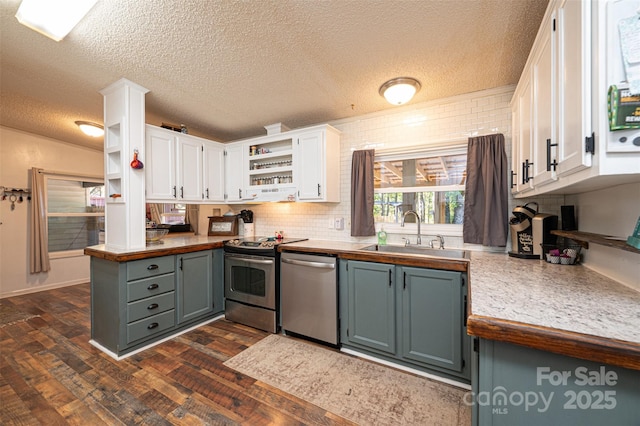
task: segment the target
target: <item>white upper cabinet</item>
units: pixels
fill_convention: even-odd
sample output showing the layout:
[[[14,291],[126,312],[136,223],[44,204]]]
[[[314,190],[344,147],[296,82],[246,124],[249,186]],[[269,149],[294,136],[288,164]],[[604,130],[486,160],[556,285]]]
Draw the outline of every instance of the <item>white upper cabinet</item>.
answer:
[[[296,138],[294,162],[295,166],[295,179],[297,183],[299,201],[340,202],[340,153],[339,132],[330,126],[322,126],[322,127],[300,133]]]
[[[243,188],[245,188],[246,167],[244,166],[245,162],[245,143],[233,143],[225,146],[224,154],[225,174],[225,200],[228,202],[240,202],[243,198]]]
[[[555,14],[557,47],[557,58],[558,68],[557,77],[558,97],[557,101],[558,109],[557,144],[554,159],[558,164],[556,169],[558,176],[564,176],[591,166],[592,154],[586,146],[593,133],[591,114],[591,7],[589,3],[584,1],[563,0],[559,4]]]
[[[177,138],[177,145],[176,170],[178,199],[181,201],[194,201],[198,202],[204,200],[203,179],[203,157],[204,143],[201,139],[190,136],[180,134]]]
[[[145,164],[146,174],[146,200],[161,202],[181,202],[200,203],[209,201],[214,202],[223,201],[224,171],[222,156],[224,144],[154,126],[146,125],[146,143],[147,159]]]
[[[145,129],[146,135],[146,159],[145,163],[146,177],[146,199],[159,201],[168,200],[175,202],[177,198],[176,174],[175,170],[176,156],[175,148],[176,140],[175,136],[171,131],[153,126],[147,125]]]
[[[204,165],[203,170],[204,201],[217,202],[224,202],[224,186],[225,178],[224,155],[224,146],[219,143],[213,143],[208,141],[204,143],[203,160]]]
[[[529,178],[533,180],[533,186],[544,185],[555,178],[555,171],[548,167],[547,154],[547,147],[555,143],[556,120],[557,112],[556,103],[554,98],[556,94],[555,85],[556,79],[554,53],[557,47],[555,34],[552,27],[554,20],[545,20],[539,34],[539,39],[531,61],[532,96],[530,108],[532,109],[532,136],[533,158]]]
[[[551,0],[511,103],[513,129],[512,146],[514,179],[511,191],[518,197],[526,197],[549,192],[566,193],[583,192],[623,183],[640,181],[640,150],[626,149],[623,155],[607,145],[621,133],[611,132],[608,125],[607,94],[610,85],[624,84],[619,73],[610,71],[622,63],[619,51],[615,51],[618,19],[633,15],[640,4],[639,0],[624,2],[605,0],[596,2],[567,0]],[[529,136],[531,151],[526,147]]]
[[[512,153],[511,189],[513,193],[520,193],[533,189],[532,168],[533,159],[532,150],[532,97],[531,72],[525,72],[514,96],[512,103],[512,120],[513,124]]]

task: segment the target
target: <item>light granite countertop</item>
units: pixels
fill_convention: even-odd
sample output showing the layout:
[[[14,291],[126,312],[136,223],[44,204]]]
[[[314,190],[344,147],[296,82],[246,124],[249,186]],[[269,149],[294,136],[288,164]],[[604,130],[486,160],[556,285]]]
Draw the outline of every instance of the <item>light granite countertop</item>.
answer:
[[[619,283],[581,265],[559,265],[536,260],[514,258],[503,254],[473,252],[470,271],[471,295],[471,314],[595,336],[626,341],[640,344],[640,292]]]

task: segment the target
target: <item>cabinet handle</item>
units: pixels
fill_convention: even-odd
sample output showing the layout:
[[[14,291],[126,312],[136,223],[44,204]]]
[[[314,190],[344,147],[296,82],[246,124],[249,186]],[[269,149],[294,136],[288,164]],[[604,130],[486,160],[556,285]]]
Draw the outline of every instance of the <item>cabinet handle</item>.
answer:
[[[159,288],[159,285],[156,283],[152,283],[154,284],[150,284],[147,288],[149,290],[153,290]]]
[[[181,198],[184,198],[184,195],[183,186],[181,186],[181,192],[180,190],[181,196]]]
[[[156,303],[154,303],[150,305],[146,308],[149,310],[152,310],[158,308],[159,305]]]
[[[468,306],[467,295],[464,295],[464,304],[463,315],[464,315],[463,320],[463,324],[466,328],[467,324],[467,314]]]
[[[176,186],[173,186],[173,197],[176,198],[177,198],[176,190]]]
[[[512,170],[511,169],[510,182],[510,187],[511,189],[515,187],[516,186],[514,178],[514,177],[518,175]]]
[[[551,160],[551,147],[556,147],[558,146],[557,142],[556,144],[551,144],[551,139],[547,139],[546,141],[547,147],[547,171],[551,171],[552,166],[553,168],[554,173],[556,171],[556,167],[558,164],[556,160],[554,159],[552,163]]]
[[[407,289],[406,288],[406,274],[407,276],[406,272],[403,272],[403,290]]]
[[[206,192],[206,198],[209,199],[209,190],[207,187]]]
[[[393,286],[392,285],[392,271],[390,268],[388,272],[389,276],[389,287]]]
[[[243,190],[239,189],[239,199],[242,199],[242,191]]]
[[[523,164],[523,184],[525,184],[534,179],[534,178],[529,176],[529,167],[533,165],[535,163],[530,163],[528,159],[527,158]]]
[[[181,256],[180,261],[179,269],[182,270],[183,270],[183,259]]]
[[[321,194],[320,188],[321,188],[320,184],[318,184],[317,187],[318,192],[318,196],[322,195]]]
[[[156,264],[152,264],[147,267],[147,271],[148,269],[149,271],[158,269],[160,267]]]
[[[156,328],[159,326],[159,323],[155,322],[150,324],[146,327],[150,330]]]

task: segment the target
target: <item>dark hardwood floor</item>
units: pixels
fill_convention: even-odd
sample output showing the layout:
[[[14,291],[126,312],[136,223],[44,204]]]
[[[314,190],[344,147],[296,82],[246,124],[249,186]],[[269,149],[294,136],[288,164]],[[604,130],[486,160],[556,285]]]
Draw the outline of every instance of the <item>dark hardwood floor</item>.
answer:
[[[67,424],[90,425],[136,424],[223,425],[241,424],[252,425],[349,425],[353,423],[279,390],[225,367],[223,362],[265,337],[267,333],[223,320],[214,322],[120,361],[115,360],[90,345],[89,284],[78,285],[0,300],[0,304],[13,305],[23,311],[37,316],[23,321],[0,327],[0,423],[4,425],[52,425]]]

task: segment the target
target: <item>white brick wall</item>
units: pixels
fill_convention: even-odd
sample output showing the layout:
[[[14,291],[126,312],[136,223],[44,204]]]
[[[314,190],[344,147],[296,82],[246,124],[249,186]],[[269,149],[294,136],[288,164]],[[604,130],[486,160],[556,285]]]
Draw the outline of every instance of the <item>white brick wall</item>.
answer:
[[[341,203],[274,203],[245,206],[229,206],[237,213],[244,208],[254,210],[256,236],[273,235],[275,231],[284,231],[285,236],[290,236],[358,242],[374,242],[376,237],[350,237],[350,173],[352,151],[373,148],[380,151],[448,144],[466,144],[469,136],[497,133],[504,134],[507,146],[507,154],[510,165],[511,123],[511,112],[509,104],[515,87],[511,86],[391,109],[380,112],[337,121],[329,123],[341,131]],[[559,214],[564,196],[544,196],[536,199],[540,204],[540,212]],[[329,229],[330,223],[337,217],[345,218],[344,230]],[[462,247],[462,238],[447,236],[447,247]],[[392,243],[400,243],[401,235],[389,234],[388,241]],[[523,204],[527,200],[511,200],[510,210],[516,205]]]

